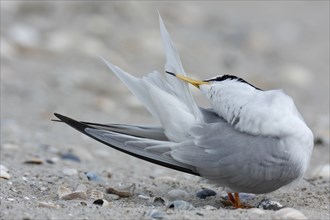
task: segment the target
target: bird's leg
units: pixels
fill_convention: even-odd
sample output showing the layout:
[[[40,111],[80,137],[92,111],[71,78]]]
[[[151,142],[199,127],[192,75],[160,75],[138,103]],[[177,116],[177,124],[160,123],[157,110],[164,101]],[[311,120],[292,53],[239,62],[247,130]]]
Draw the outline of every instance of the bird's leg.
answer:
[[[234,193],[235,199],[235,207],[238,208],[242,208],[242,207],[239,197],[239,193],[234,192],[236,193]]]
[[[239,195],[240,194],[235,192],[233,197],[232,193],[227,193],[228,197],[228,198],[232,204],[233,207],[238,208],[251,208],[250,206],[246,206],[241,204],[239,196]]]
[[[228,197],[228,198],[233,205],[234,207],[236,202],[235,199],[232,194],[233,193],[227,193]]]

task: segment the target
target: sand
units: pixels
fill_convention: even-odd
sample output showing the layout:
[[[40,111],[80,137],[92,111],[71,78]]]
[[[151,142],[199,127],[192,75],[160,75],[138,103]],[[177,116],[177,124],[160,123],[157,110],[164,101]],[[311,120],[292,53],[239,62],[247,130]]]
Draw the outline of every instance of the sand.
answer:
[[[329,1],[255,2],[109,2],[51,1],[39,2],[1,1],[1,164],[8,168],[9,179],[1,178],[0,219],[148,219],[152,215],[159,219],[283,219],[288,218],[329,219],[329,9]],[[80,120],[106,123],[158,124],[143,107],[96,56],[101,55],[136,76],[141,76],[154,70],[163,71],[164,57],[159,31],[157,10],[159,10],[181,56],[186,71],[192,76],[202,79],[225,73],[235,74],[263,89],[281,88],[292,97],[314,134],[316,141],[310,166],[303,180],[297,184],[266,195],[257,195],[246,202],[255,206],[266,197],[294,210],[286,209],[287,214],[276,211],[259,209],[235,210],[223,207],[222,198],[225,194],[221,187],[214,186],[197,177],[154,165],[123,154],[84,136],[64,124],[52,122],[54,111]],[[93,189],[102,192],[109,205],[103,207],[92,203],[95,199],[89,196],[85,199],[65,200],[59,198],[58,190],[61,185],[74,190],[82,183],[89,192]],[[184,190],[176,196],[196,207],[191,210],[174,210],[166,207],[172,201],[170,192],[175,189]],[[123,198],[105,193],[108,187],[129,191],[131,196]],[[214,190],[218,195],[199,200],[196,195],[203,187]],[[194,96],[202,106],[208,106],[207,101],[192,87]],[[85,172],[93,172],[98,179],[89,181]],[[80,162],[62,157],[69,153],[79,158]],[[157,197],[164,198],[165,204],[153,201]]]

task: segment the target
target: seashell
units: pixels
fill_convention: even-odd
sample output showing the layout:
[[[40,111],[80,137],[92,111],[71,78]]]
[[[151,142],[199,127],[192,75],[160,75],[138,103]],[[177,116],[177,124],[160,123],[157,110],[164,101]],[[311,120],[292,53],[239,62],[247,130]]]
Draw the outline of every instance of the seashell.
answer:
[[[199,192],[197,192],[196,196],[201,199],[204,199],[211,196],[215,196],[216,194],[216,192],[210,189],[204,188],[203,189],[203,190]]]
[[[278,210],[284,208],[279,202],[273,201],[269,199],[263,199],[257,206],[257,208],[261,208],[267,210]]]
[[[60,198],[60,199],[65,200],[81,199],[85,200],[87,199],[87,195],[86,192],[73,192],[71,193],[70,193],[61,197]]]
[[[172,189],[174,190],[170,190],[168,193],[168,197],[171,201],[172,200],[186,199],[190,196],[189,195],[186,191],[178,189]]]
[[[104,197],[103,191],[102,193],[101,191],[94,189],[87,191],[87,193],[88,197],[94,200],[103,199]]]
[[[63,200],[84,199],[83,200],[87,199],[87,195],[86,192],[81,189],[77,188],[77,191],[73,192],[68,188],[63,186],[59,186],[58,191],[59,198]],[[80,185],[81,187],[82,189],[82,185]]]
[[[275,220],[276,219],[282,219],[280,220],[289,219],[308,219],[303,213],[295,209],[291,208],[284,208],[280,210],[275,212],[273,216]]]
[[[86,192],[87,190],[87,189],[86,185],[82,184],[80,184],[75,191],[76,192]]]
[[[107,200],[103,199],[98,199],[94,201],[93,204],[102,206],[103,207],[110,207],[110,204]]]
[[[41,207],[49,208],[53,208],[57,209],[61,207],[60,206],[56,204],[49,202],[38,202],[38,206]]]
[[[43,160],[42,160],[38,158],[33,158],[29,159],[23,162],[26,164],[34,164],[39,165],[43,163]]]
[[[163,219],[166,215],[164,212],[154,209],[150,211],[148,211],[145,215],[146,217],[154,219]]]
[[[0,165],[0,178],[9,179],[11,177],[9,173],[8,172],[8,168],[5,166],[1,164]]]
[[[193,205],[185,201],[181,200],[174,200],[176,201],[172,201],[168,206],[168,208],[176,210],[193,210],[196,208]]]
[[[132,196],[132,193],[128,191],[124,191],[115,189],[111,187],[110,187],[106,189],[106,192],[110,194],[114,194],[119,196],[122,197],[128,197]]]
[[[152,203],[155,205],[160,206],[164,206],[169,203],[168,202],[166,199],[165,199],[161,197],[156,197],[154,198]]]
[[[139,196],[138,194],[138,197],[145,200],[149,200],[151,198],[148,196],[144,195],[140,194]]]
[[[68,188],[64,186],[59,186],[58,189],[58,193],[60,200],[61,198],[62,197],[71,193],[73,193],[71,192],[73,191]]]

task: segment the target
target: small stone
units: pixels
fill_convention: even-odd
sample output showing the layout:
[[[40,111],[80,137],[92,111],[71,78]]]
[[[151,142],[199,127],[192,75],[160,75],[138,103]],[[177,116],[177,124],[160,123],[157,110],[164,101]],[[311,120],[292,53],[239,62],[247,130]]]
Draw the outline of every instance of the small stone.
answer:
[[[274,211],[284,208],[279,202],[273,201],[269,199],[263,199],[257,206],[257,208],[261,208],[267,210],[276,210]]]
[[[5,166],[1,164],[0,165],[0,178],[7,179],[9,179],[11,177],[9,173],[8,172],[8,168]]]
[[[98,176],[95,172],[89,171],[90,172],[86,172],[85,174],[88,180],[91,181],[97,182],[99,183],[103,183],[104,181],[102,177]]]
[[[81,162],[80,158],[72,153],[70,152],[66,153],[61,155],[61,159],[65,160],[69,160],[77,162]]]
[[[217,208],[213,206],[209,205],[207,205],[203,207],[205,210],[217,210]]]
[[[185,201],[181,200],[174,200],[176,201],[172,201],[168,206],[168,208],[176,210],[193,210],[196,208],[193,205]]]
[[[291,208],[284,208],[280,210],[275,212],[274,215],[274,219],[279,219],[283,220],[288,219],[308,219],[303,213],[295,209]]]
[[[111,201],[117,200],[121,198],[117,195],[113,194],[109,194],[105,196],[107,197],[106,198]]]
[[[61,171],[66,175],[70,176],[74,175],[78,175],[78,171],[76,169],[72,168],[65,168]]]
[[[171,200],[179,200],[179,199],[183,200],[188,198],[189,196],[189,195],[186,191],[179,189],[172,189],[174,190],[170,190],[168,193],[168,198]]]
[[[154,210],[148,211],[145,215],[146,217],[154,219],[162,219],[164,218],[166,214],[163,212],[156,209],[152,209]]]
[[[319,174],[317,175],[326,179],[330,178],[330,164],[326,164],[324,165],[323,165],[316,169],[317,170],[319,170],[317,174]]]
[[[196,196],[201,199],[204,199],[211,196],[215,196],[216,194],[216,192],[210,189],[204,188],[203,189],[203,190],[197,193]]]

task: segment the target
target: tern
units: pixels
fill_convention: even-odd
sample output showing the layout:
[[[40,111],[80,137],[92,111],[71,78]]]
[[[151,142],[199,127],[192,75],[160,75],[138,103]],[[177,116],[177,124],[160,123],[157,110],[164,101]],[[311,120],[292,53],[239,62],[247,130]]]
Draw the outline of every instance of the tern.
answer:
[[[239,192],[259,194],[269,193],[294,182],[302,178],[308,166],[313,147],[313,134],[298,111],[292,99],[281,90],[263,90],[234,75],[223,75],[204,80],[195,80],[187,77],[178,54],[173,44],[169,34],[159,15],[160,30],[166,54],[165,74],[155,71],[141,78],[135,77],[102,58],[105,63],[114,73],[143,104],[153,117],[159,120],[160,126],[135,125],[123,124],[103,124],[77,121],[71,118],[55,113],[57,118],[86,135],[115,149],[141,159],[169,168],[202,177],[219,186],[224,187],[233,206],[237,208],[246,208],[240,201]],[[211,108],[202,108],[197,105],[189,89],[190,84],[198,88],[203,95],[209,100]]]

